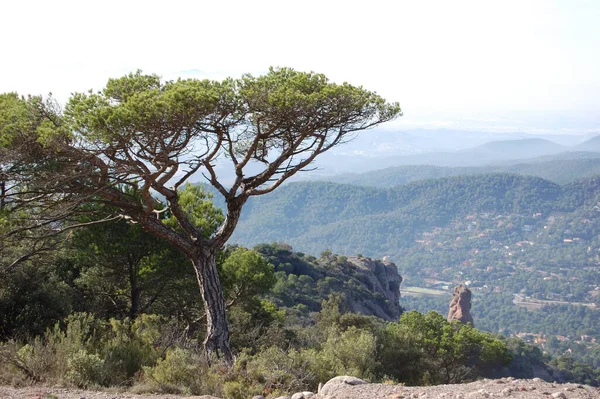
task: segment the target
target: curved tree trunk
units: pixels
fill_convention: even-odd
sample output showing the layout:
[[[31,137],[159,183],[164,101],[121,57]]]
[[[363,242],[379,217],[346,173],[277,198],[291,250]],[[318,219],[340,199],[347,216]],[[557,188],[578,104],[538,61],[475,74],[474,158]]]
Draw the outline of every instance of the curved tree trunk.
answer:
[[[233,365],[233,357],[229,345],[229,325],[226,315],[226,305],[216,265],[216,255],[214,251],[205,250],[198,252],[193,262],[206,313],[206,333],[203,344],[207,358],[211,361],[217,358],[221,358],[229,365]]]

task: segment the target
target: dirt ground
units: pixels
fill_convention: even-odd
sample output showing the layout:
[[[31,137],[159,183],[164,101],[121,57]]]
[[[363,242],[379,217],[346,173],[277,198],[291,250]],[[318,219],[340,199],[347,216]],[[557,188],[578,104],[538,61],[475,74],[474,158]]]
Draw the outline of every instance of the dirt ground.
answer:
[[[552,398],[573,399],[600,399],[600,389],[584,385],[549,383],[539,379],[525,380],[510,378],[494,380],[482,380],[467,384],[445,385],[425,387],[406,387],[399,385],[373,384],[355,385],[340,385],[329,395],[320,395],[312,398],[317,399],[406,399],[410,398],[433,399],[441,398],[464,399],[495,398],[500,397],[530,399]],[[0,399],[7,399],[163,399],[183,399],[184,397],[175,395],[141,395],[124,392],[108,391],[90,391],[60,388],[38,387],[14,388],[0,386]],[[193,396],[186,399],[215,399],[209,396]]]
[[[397,399],[412,398],[431,399],[438,398],[471,399],[504,397],[511,398],[534,399],[542,398],[585,399],[600,398],[600,389],[584,385],[548,383],[538,378],[530,380],[515,379],[510,377],[494,380],[482,380],[466,384],[444,385],[425,387],[407,387],[395,385],[371,384],[348,386],[340,386],[332,395],[324,396],[323,399],[346,399],[350,398],[363,399]]]

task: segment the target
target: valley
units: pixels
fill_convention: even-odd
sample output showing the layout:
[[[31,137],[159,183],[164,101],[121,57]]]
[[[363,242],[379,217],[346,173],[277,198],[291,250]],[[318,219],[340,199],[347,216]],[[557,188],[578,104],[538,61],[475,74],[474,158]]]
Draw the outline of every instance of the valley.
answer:
[[[285,242],[298,251],[316,254],[327,251],[347,256],[362,255],[378,259],[388,259],[396,264],[403,279],[401,305],[406,310],[414,309],[424,312],[435,310],[446,314],[452,287],[460,282],[468,284],[474,295],[473,314],[477,327],[493,332],[517,336],[539,345],[549,354],[574,356],[592,367],[600,367],[600,349],[596,344],[600,339],[600,200],[600,179],[594,176],[598,153],[588,152],[579,159],[575,153],[551,159],[545,157],[510,166],[502,165],[467,168],[450,168],[438,166],[400,166],[380,171],[340,176],[341,183],[317,181],[291,183],[271,195],[251,201],[232,240],[243,245],[253,245],[263,242]],[[545,344],[549,337],[561,337],[556,345]],[[549,178],[528,175],[533,169]],[[489,173],[509,169],[522,173]]]

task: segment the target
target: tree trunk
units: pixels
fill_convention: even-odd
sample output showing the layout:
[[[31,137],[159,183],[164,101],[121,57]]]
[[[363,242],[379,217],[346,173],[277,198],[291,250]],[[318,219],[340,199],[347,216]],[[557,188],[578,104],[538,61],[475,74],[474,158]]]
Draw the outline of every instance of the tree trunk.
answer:
[[[216,358],[221,358],[229,365],[233,365],[233,357],[229,345],[230,334],[228,321],[226,317],[226,305],[216,265],[216,256],[215,251],[206,249],[198,252],[193,262],[201,294],[204,304],[206,315],[206,333],[203,344],[205,352],[209,361],[213,361]]]
[[[129,316],[132,321],[136,319],[139,313],[141,297],[141,292],[140,288],[138,284],[138,272],[135,261],[129,260],[128,263],[129,278],[130,288],[130,298],[131,302],[129,312]],[[139,259],[137,263],[139,266]]]

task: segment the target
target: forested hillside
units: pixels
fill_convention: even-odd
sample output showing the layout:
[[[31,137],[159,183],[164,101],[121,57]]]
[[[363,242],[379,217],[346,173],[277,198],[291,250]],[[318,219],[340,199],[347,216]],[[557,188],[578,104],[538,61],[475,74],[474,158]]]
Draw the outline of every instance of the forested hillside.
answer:
[[[303,251],[318,253],[328,248],[342,254],[361,254],[377,258],[388,257],[397,264],[404,279],[403,287],[408,290],[401,300],[402,306],[409,309],[446,311],[450,296],[448,290],[454,284],[466,281],[474,292],[473,312],[477,326],[491,331],[518,335],[538,344],[550,345],[545,349],[556,355],[569,353],[595,367],[599,366],[595,343],[600,337],[600,319],[597,308],[600,302],[600,178],[589,178],[561,186],[541,178],[504,174],[492,174],[421,181],[386,189],[382,189],[320,182],[291,184],[272,195],[255,202],[243,217],[235,239],[242,243],[282,240]]]
[[[329,183],[305,183],[291,184],[270,196],[254,201],[243,216],[234,240],[247,246],[260,242],[284,241],[303,251],[316,254],[330,248],[334,252],[351,255],[358,253],[377,258],[387,256],[398,265],[410,285],[427,286],[425,279],[438,279],[442,281],[470,281],[472,286],[485,286],[507,292],[550,300],[592,302],[596,300],[596,288],[599,284],[597,269],[600,226],[600,179],[592,178],[561,186],[539,178],[504,174],[487,175],[428,180],[388,189],[379,189]]]
[[[387,255],[395,259],[406,248],[414,244],[415,235],[426,231],[430,228],[449,225],[454,219],[474,213],[518,214],[549,213],[558,207],[562,210],[567,204],[560,186],[538,178],[504,174],[498,174],[422,181],[387,189],[379,189],[329,183],[299,183],[291,184],[268,196],[250,202],[232,241],[247,244],[280,240],[291,243],[296,248],[316,254],[327,248],[339,253],[357,252],[378,257]]]

